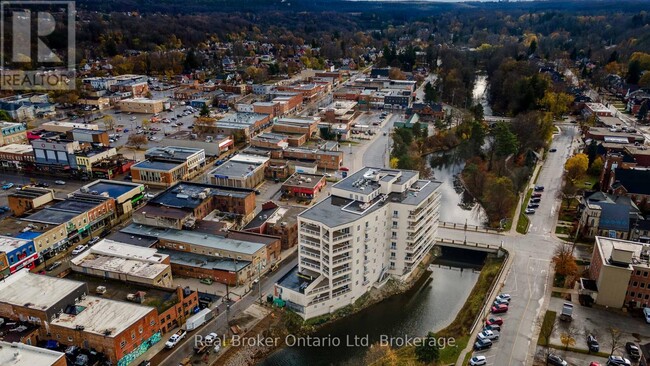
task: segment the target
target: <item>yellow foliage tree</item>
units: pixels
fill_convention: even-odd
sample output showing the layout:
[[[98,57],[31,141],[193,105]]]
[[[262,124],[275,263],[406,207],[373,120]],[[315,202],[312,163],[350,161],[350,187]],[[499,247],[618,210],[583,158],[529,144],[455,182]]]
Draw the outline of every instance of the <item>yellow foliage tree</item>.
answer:
[[[395,157],[394,157],[390,159],[390,163],[389,164],[392,169],[396,169],[398,166],[399,162],[399,158]]]
[[[585,175],[587,171],[588,167],[589,160],[587,154],[577,154],[568,159],[565,164],[565,168],[568,180],[574,181],[579,178]]]
[[[547,91],[542,99],[541,103],[546,109],[550,113],[556,118],[560,117],[568,112],[569,108],[573,101],[573,97],[567,93],[561,92],[557,92]]]

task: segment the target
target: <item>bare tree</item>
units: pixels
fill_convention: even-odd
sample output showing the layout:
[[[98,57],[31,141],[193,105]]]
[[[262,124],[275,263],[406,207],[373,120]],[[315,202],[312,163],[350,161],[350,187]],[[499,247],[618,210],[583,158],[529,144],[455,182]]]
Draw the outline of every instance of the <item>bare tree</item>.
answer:
[[[610,337],[610,343],[611,347],[610,356],[613,355],[614,352],[619,349],[620,345],[620,341],[622,334],[618,328],[613,327],[609,327],[608,329],[608,333]]]
[[[114,128],[115,123],[114,118],[110,115],[105,115],[103,118],[103,122],[106,130],[113,130]]]
[[[147,144],[148,141],[146,136],[144,135],[130,134],[127,140],[127,144],[135,148],[136,149],[140,149],[141,146]]]
[[[547,311],[547,312],[545,317],[541,318],[538,319],[537,323],[540,328],[540,332],[539,337],[543,342],[542,346],[544,347],[544,356],[548,365],[548,356],[551,352],[550,343],[553,336],[557,330],[556,312],[551,311]],[[544,322],[546,316],[551,316],[552,316],[553,320],[552,322]]]

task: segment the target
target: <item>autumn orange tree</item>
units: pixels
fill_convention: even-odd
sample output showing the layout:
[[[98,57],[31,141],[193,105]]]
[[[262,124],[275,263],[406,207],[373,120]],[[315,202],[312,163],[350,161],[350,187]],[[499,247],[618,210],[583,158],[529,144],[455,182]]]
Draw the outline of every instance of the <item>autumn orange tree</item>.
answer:
[[[566,174],[568,180],[574,181],[579,178],[585,175],[587,171],[589,163],[588,155],[580,153],[575,155],[568,159],[565,165]]]
[[[556,274],[566,277],[570,277],[578,274],[578,269],[576,261],[574,255],[573,255],[571,246],[563,244],[560,244],[555,250],[552,260],[554,264]]]

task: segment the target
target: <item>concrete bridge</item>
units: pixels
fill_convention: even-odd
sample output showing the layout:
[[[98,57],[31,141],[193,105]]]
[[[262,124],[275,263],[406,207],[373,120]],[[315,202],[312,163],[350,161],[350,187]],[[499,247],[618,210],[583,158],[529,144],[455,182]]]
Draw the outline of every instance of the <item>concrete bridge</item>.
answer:
[[[502,245],[494,245],[475,242],[464,240],[453,239],[443,238],[438,238],[435,245],[456,248],[471,250],[481,251],[491,253],[497,253],[502,247]]]

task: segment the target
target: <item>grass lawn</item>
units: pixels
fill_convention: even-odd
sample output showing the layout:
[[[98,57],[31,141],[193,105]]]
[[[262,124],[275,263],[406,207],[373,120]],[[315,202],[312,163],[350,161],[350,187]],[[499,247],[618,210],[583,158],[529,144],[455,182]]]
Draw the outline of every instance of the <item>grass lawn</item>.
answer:
[[[547,329],[553,326],[554,322],[556,321],[557,313],[554,311],[546,311],[541,327],[540,334],[546,334],[549,332],[543,329]],[[537,344],[541,346],[545,346],[547,341],[540,336],[538,339]]]
[[[555,233],[558,234],[563,234],[568,235],[569,233],[569,229],[571,228],[564,226],[556,226]]]
[[[599,182],[599,176],[589,175],[579,180],[576,184],[579,187],[583,187],[586,189],[592,189],[595,184]]]
[[[516,230],[517,232],[522,234],[526,234],[529,226],[529,219],[525,213],[527,206],[532,194],[533,190],[531,187],[527,192],[522,204]]]

